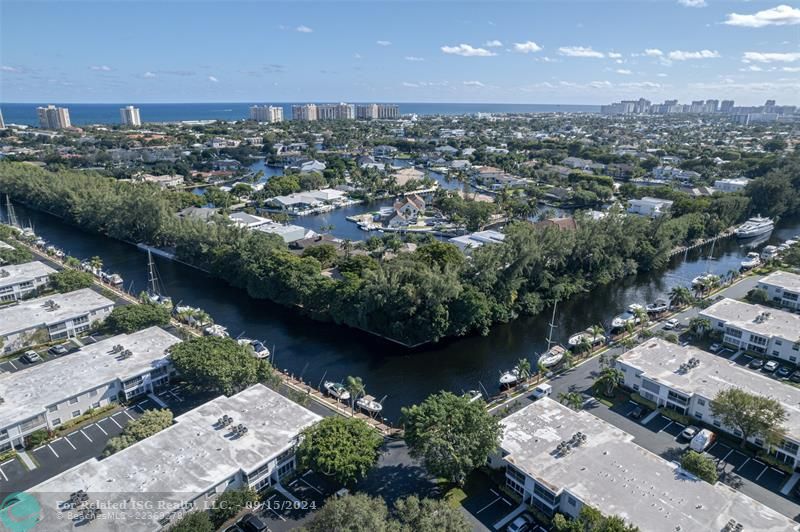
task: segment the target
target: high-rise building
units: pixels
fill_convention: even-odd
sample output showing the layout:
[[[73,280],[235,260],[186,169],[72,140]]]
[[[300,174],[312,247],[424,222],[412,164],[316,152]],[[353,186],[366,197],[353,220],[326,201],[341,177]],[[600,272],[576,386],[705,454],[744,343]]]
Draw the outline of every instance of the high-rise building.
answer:
[[[3,120],[2,110],[0,110],[0,129],[5,129],[4,118]]]
[[[355,106],[355,118],[362,120],[381,119],[395,119],[399,118],[399,106],[395,104],[373,104],[360,104]]]
[[[38,107],[37,112],[41,128],[46,129],[62,129],[71,127],[69,112],[68,108],[63,108],[52,105],[48,105],[47,107]]]
[[[255,105],[250,107],[250,119],[258,122],[271,123],[283,122],[283,108],[279,106],[261,106]]]
[[[366,120],[377,119],[379,116],[379,112],[378,105],[373,103],[374,104],[360,104],[356,106],[356,118],[362,120]]]
[[[720,112],[725,113],[731,113],[734,107],[734,100],[723,100],[720,105]]]
[[[718,111],[719,105],[719,101],[715,99],[708,99],[705,103],[705,108],[704,112],[709,113],[715,113]]]
[[[316,121],[318,118],[318,107],[314,104],[305,104],[303,105],[296,105],[292,106],[292,119],[300,121]]]
[[[400,115],[399,110],[399,106],[395,104],[378,104],[378,119],[397,119]]]
[[[141,126],[140,113],[140,109],[130,105],[120,109],[121,123],[122,125],[131,126]]]

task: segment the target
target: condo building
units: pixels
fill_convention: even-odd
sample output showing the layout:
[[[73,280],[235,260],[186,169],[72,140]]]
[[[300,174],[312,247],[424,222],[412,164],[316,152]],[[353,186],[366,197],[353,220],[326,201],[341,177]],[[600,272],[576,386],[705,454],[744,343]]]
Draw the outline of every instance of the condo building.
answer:
[[[141,126],[140,112],[139,108],[130,105],[120,109],[121,124],[127,126]]]
[[[114,519],[103,519],[103,530],[111,532],[140,532],[166,529],[189,511],[211,508],[217,496],[225,491],[250,487],[259,491],[277,483],[295,469],[295,453],[301,431],[322,418],[259,383],[230,397],[220,396],[176,418],[172,426],[102,460],[91,459],[36,486],[28,491],[37,498],[42,508],[39,529],[74,531],[76,524],[64,518],[64,502],[81,489],[89,496],[87,503],[114,513]],[[142,512],[141,507],[165,509],[161,511]]]
[[[317,106],[314,104],[306,104],[302,105],[292,105],[292,119],[300,121],[315,121],[318,119]]]
[[[157,327],[152,327],[132,334],[122,334],[83,347],[77,352],[15,372],[0,375],[0,452],[10,448],[23,445],[25,436],[39,429],[50,430],[93,409],[140,396],[166,384],[174,372],[166,353],[171,346],[180,342],[178,338]]]
[[[39,261],[35,261],[29,263],[0,266],[0,302],[16,301],[29,296],[37,294],[39,290],[45,288],[49,283],[49,276],[57,271],[52,268]]]
[[[68,108],[57,107],[53,105],[49,105],[46,107],[37,107],[37,113],[41,129],[62,129],[71,127],[71,123]]]
[[[654,532],[740,530],[766,532],[797,530],[797,523],[722,483],[712,485],[698,479],[678,466],[633,443],[633,436],[584,411],[577,412],[549,398],[543,398],[502,420],[503,432],[499,453],[491,458],[492,467],[505,469],[506,485],[521,497],[522,502],[549,516],[559,513],[576,518],[585,504],[598,509],[604,514],[618,516],[643,530]],[[725,526],[732,522],[733,528]]]
[[[283,121],[283,108],[279,106],[261,106],[255,105],[250,107],[250,119],[262,123],[277,123]]]
[[[776,271],[763,278],[758,282],[757,288],[767,291],[770,300],[784,308],[796,310],[800,308],[800,275],[784,271]],[[797,336],[800,337],[800,332]]]

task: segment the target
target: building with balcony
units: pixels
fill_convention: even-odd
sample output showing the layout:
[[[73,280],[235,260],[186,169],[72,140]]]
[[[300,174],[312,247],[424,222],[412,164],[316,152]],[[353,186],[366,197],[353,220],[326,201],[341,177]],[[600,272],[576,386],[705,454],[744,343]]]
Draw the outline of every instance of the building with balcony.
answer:
[[[119,109],[120,111],[121,124],[127,126],[132,126],[136,127],[141,126],[140,109],[131,105]]]
[[[63,503],[74,491],[85,490],[91,502],[102,508],[113,508],[115,518],[103,520],[103,530],[111,532],[139,532],[166,529],[187,511],[210,508],[216,497],[224,491],[249,487],[258,490],[265,490],[295,469],[295,451],[301,431],[320,420],[318,415],[260,384],[256,384],[230,397],[220,396],[176,418],[172,426],[102,460],[91,459],[28,490],[42,505],[42,518],[39,527],[45,530],[75,530],[75,523],[63,518]],[[160,511],[141,511],[132,501],[147,508],[160,508]]]
[[[616,515],[647,532],[704,531],[733,530],[725,527],[731,520],[743,527],[735,530],[770,532],[796,530],[799,524],[722,483],[711,485],[682,470],[677,464],[665,460],[633,443],[633,436],[585,411],[576,412],[549,398],[543,398],[502,420],[503,432],[499,453],[491,458],[491,466],[505,469],[506,485],[520,496],[523,502],[550,516],[559,513],[576,518],[584,504],[596,508],[606,515]]]
[[[250,107],[250,119],[258,122],[267,123],[278,123],[283,121],[283,107],[277,106],[261,106],[255,105]]]
[[[623,372],[625,386],[661,407],[672,410],[706,424],[713,430],[723,430],[738,438],[743,436],[738,429],[724,425],[711,412],[711,403],[718,393],[731,388],[737,388],[760,396],[771,397],[781,403],[788,415],[783,426],[785,431],[782,442],[772,447],[759,437],[750,438],[750,443],[763,448],[778,460],[791,466],[798,465],[800,445],[800,389],[776,381],[760,373],[748,370],[720,357],[690,346],[684,347],[659,339],[652,339],[620,356],[616,361],[616,367]]]
[[[39,290],[45,288],[49,283],[49,276],[56,271],[52,268],[38,261],[21,264],[0,266],[0,302],[17,301],[21,299],[38,293]]]
[[[20,350],[30,345],[74,337],[86,331],[95,323],[103,320],[110,314],[114,306],[114,302],[89,288],[85,288],[67,293],[55,294],[39,298],[21,301],[17,304],[0,309],[0,345],[4,354]]]
[[[750,181],[748,178],[729,178],[727,179],[719,179],[714,181],[714,188],[716,191],[728,193],[737,192],[744,190]]]
[[[758,282],[757,288],[761,289],[766,291],[771,301],[783,307],[790,309],[800,309],[800,275],[784,271],[776,271],[763,278]]]
[[[671,208],[673,201],[650,197],[644,197],[640,199],[630,199],[627,211],[629,213],[655,218],[664,214]]]
[[[53,105],[49,105],[45,107],[37,107],[37,114],[41,128],[53,130],[71,128],[71,122],[68,108],[57,107]]]
[[[83,347],[78,351],[19,371],[0,375],[0,451],[23,444],[25,436],[39,429],[51,430],[68,421],[94,409],[122,400],[128,400],[150,392],[167,383],[174,372],[167,356],[167,350],[181,340],[156,326],[134,333],[118,335]]]
[[[726,298],[700,311],[699,316],[706,318],[710,321],[712,330],[721,333],[723,344],[735,349],[776,358],[795,364],[800,360],[800,316],[788,312],[759,305],[754,305]]]

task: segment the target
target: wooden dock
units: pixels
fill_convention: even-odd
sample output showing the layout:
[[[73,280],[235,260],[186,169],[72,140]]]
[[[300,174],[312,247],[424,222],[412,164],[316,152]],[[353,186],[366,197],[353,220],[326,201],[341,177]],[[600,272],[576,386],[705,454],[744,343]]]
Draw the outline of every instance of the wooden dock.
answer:
[[[668,257],[670,258],[676,255],[688,252],[690,250],[698,248],[709,244],[721,239],[728,238],[734,234],[734,229],[732,226],[716,236],[694,242],[691,244],[683,246],[679,246],[670,251]]]

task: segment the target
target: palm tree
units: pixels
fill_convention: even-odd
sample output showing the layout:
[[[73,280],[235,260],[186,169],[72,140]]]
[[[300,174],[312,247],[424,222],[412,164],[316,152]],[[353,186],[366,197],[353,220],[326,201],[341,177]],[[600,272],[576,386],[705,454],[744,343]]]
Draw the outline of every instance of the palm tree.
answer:
[[[624,380],[624,376],[620,369],[608,367],[603,369],[593,384],[597,389],[604,390],[605,395],[608,397],[612,397],[614,392]]]
[[[76,258],[71,256],[66,256],[64,262],[67,267],[77,268],[80,266],[80,261]]]
[[[636,345],[636,341],[631,337],[626,337],[620,341],[620,345],[622,346],[624,350],[628,350],[632,348]]]
[[[518,381],[520,384],[526,381],[530,378],[531,374],[531,364],[529,359],[525,358],[521,358],[518,362],[516,367],[517,371]]]
[[[354,406],[355,402],[359,397],[365,393],[365,387],[361,377],[348,376],[346,379],[345,387],[350,394],[351,411],[355,412],[354,411]]]
[[[640,335],[643,331],[648,322],[648,315],[645,309],[638,307],[634,309],[634,314],[639,322],[640,328]]]
[[[94,256],[89,260],[89,264],[93,271],[96,272],[100,271],[102,269],[103,263],[102,259],[98,256]]]
[[[353,249],[353,244],[351,240],[349,239],[344,239],[340,245],[340,248],[344,254],[345,259],[349,258],[351,253]]]
[[[588,340],[584,335],[576,346],[576,351],[579,353],[584,354],[588,352],[592,349],[593,343]]]
[[[691,319],[689,323],[690,330],[695,334],[699,336],[704,336],[705,333],[711,329],[711,321],[707,318],[698,316]]]
[[[635,325],[633,321],[629,321],[625,322],[625,330],[627,334],[627,335],[631,335],[634,333],[635,329]]]
[[[674,307],[679,308],[687,306],[691,304],[693,300],[691,292],[686,286],[674,286],[669,294],[670,304]]]
[[[605,329],[600,325],[592,325],[590,329],[592,336],[592,347],[597,346],[597,338],[605,335]]]
[[[583,397],[580,393],[576,392],[571,392],[565,393],[563,392],[559,394],[559,402],[575,410],[579,410],[582,408],[584,401]]]

